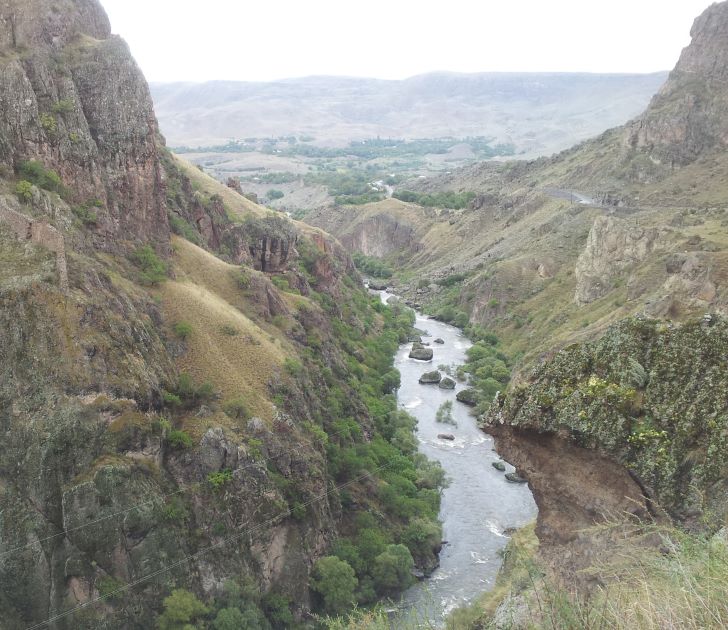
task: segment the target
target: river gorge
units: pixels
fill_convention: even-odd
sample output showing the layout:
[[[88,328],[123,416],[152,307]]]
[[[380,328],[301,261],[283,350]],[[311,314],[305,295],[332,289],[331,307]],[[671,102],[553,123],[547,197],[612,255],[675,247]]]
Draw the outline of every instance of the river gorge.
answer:
[[[471,601],[478,595],[492,587],[501,562],[500,553],[508,542],[508,530],[526,525],[536,517],[537,508],[527,485],[509,483],[502,472],[492,466],[493,462],[501,461],[493,447],[493,439],[479,429],[470,408],[455,400],[456,392],[466,387],[459,382],[454,390],[441,389],[437,384],[423,385],[418,382],[422,374],[436,369],[441,365],[456,367],[466,362],[466,351],[472,345],[459,329],[417,313],[416,328],[428,333],[421,338],[434,350],[431,363],[408,358],[412,343],[401,345],[395,359],[395,366],[401,373],[401,385],[398,391],[398,404],[418,419],[417,435],[421,452],[431,459],[439,461],[447,474],[449,485],[443,492],[440,516],[445,543],[440,554],[440,565],[429,578],[419,582],[403,595],[399,620],[402,625],[441,627],[450,611]],[[452,416],[457,426],[436,422],[436,411],[446,400],[453,403]],[[442,433],[453,435],[453,440],[437,438]],[[386,302],[393,294],[381,292],[382,300]],[[505,462],[506,472],[513,472],[514,468]],[[433,343],[438,338],[445,343]]]

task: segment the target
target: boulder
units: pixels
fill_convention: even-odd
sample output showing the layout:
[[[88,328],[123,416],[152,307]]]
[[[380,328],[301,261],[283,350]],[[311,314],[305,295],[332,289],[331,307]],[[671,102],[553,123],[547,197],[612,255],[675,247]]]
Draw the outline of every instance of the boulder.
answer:
[[[429,348],[420,347],[422,348],[413,348],[409,354],[409,358],[424,361],[431,361],[433,358],[433,350]]]
[[[445,343],[443,339],[439,338],[438,338],[434,340],[434,343],[439,344],[441,345]]]
[[[374,280],[369,280],[368,286],[370,290],[381,291],[385,291],[389,286],[386,281]]]
[[[474,389],[470,388],[468,389],[464,389],[457,393],[456,398],[458,401],[469,406],[475,406],[478,401],[478,392]]]
[[[441,433],[437,435],[438,439],[440,439],[444,440],[453,441],[455,440],[455,436],[452,434]]]
[[[451,377],[445,377],[440,380],[439,385],[440,388],[443,389],[451,390],[455,389],[456,383]]]
[[[419,384],[436,384],[440,383],[442,379],[442,374],[438,371],[428,372],[423,374],[419,379]]]
[[[505,479],[509,482],[522,484],[527,483],[527,481],[515,473],[506,473],[505,475]]]
[[[500,461],[494,461],[496,462],[492,462],[492,466],[497,470],[501,472],[505,472],[506,468],[504,463]]]

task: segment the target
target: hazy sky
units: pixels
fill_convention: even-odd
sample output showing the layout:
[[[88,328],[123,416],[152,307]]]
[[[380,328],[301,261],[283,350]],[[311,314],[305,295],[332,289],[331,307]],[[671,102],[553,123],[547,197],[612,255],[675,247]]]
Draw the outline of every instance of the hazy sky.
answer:
[[[490,71],[546,71],[645,72],[672,69],[682,48],[690,42],[689,33],[694,18],[712,3],[708,0],[375,0],[101,0],[110,15],[114,32],[123,35],[150,81],[233,79],[238,80],[268,80],[317,74],[402,78],[434,70],[469,72]]]

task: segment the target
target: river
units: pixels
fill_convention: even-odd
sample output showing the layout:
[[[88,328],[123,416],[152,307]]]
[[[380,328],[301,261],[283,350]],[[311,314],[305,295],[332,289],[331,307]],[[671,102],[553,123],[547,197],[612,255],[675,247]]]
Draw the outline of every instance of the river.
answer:
[[[492,438],[479,429],[469,407],[455,401],[455,393],[465,386],[459,383],[455,391],[441,389],[436,385],[420,385],[418,381],[423,372],[435,370],[441,364],[458,366],[466,362],[466,350],[472,345],[459,329],[418,314],[415,326],[429,334],[422,339],[434,350],[433,362],[422,362],[407,358],[412,344],[403,344],[396,355],[395,366],[401,373],[401,386],[398,392],[398,403],[418,420],[417,434],[421,453],[440,462],[451,483],[443,492],[440,516],[445,544],[440,555],[440,566],[430,578],[416,584],[404,594],[401,606],[403,611],[394,626],[406,626],[415,621],[419,627],[442,627],[445,617],[453,609],[469,602],[493,586],[501,561],[500,552],[509,541],[504,529],[521,527],[535,519],[537,509],[527,485],[510,483],[490,464],[501,460],[495,452]],[[441,403],[453,400],[453,416],[458,426],[437,423],[434,416]],[[437,438],[438,433],[450,433],[456,438],[453,442]],[[381,292],[382,299],[386,301],[392,294]],[[434,344],[436,338],[442,339],[445,344]],[[506,473],[514,469],[506,463]]]

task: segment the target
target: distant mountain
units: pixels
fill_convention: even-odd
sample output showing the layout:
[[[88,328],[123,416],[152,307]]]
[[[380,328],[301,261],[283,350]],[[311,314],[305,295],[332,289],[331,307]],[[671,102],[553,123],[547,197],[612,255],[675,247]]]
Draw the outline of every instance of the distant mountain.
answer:
[[[666,79],[667,73],[640,75],[612,74],[524,73],[498,73],[476,74],[432,73],[398,81],[336,77],[313,77],[266,83],[225,82],[152,84],[151,88],[162,130],[171,146],[206,146],[224,144],[232,138],[279,136],[313,136],[317,144],[339,145],[360,138],[384,137],[407,138],[491,136],[500,142],[514,143],[519,151],[531,155],[552,153],[620,124],[639,114]]]

